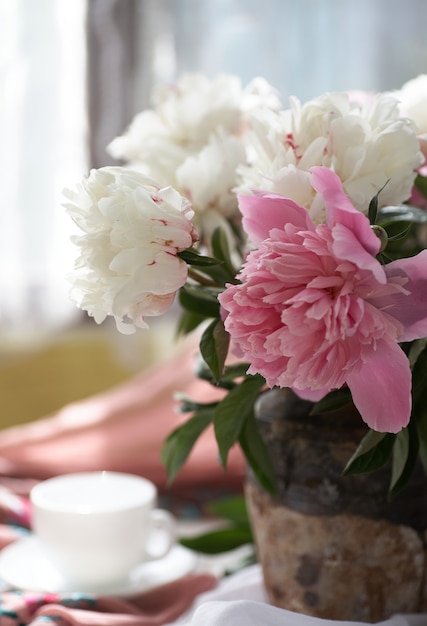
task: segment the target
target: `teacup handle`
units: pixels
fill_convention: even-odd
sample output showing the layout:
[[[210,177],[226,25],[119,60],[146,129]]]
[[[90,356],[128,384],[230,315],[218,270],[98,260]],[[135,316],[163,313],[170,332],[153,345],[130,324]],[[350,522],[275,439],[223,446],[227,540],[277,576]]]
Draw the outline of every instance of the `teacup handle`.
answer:
[[[170,551],[176,540],[176,522],[174,516],[164,509],[154,509],[151,513],[151,527],[146,548],[146,557],[150,560],[154,560],[162,558]]]

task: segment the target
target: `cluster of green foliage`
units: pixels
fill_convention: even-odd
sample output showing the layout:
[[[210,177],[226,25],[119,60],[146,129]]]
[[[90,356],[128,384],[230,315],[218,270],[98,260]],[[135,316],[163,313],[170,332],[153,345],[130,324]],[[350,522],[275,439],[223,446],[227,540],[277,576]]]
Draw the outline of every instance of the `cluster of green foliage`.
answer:
[[[249,464],[262,486],[271,492],[275,490],[274,472],[268,452],[258,430],[254,412],[255,401],[267,384],[261,375],[247,375],[248,363],[226,364],[229,347],[229,337],[222,322],[218,296],[228,283],[238,283],[238,274],[224,233],[217,229],[212,239],[210,256],[205,256],[193,249],[180,253],[181,258],[188,264],[190,281],[180,290],[180,303],[183,311],[179,326],[179,333],[189,333],[202,323],[206,324],[200,342],[201,359],[196,372],[198,376],[225,392],[223,398],[215,402],[205,403],[194,402],[189,398],[181,397],[181,411],[190,414],[189,419],[168,436],[162,452],[162,459],[167,469],[169,479],[173,480],[185,462],[198,437],[212,424],[218,445],[220,462],[226,468],[229,451],[236,443],[240,446]],[[427,473],[427,338],[400,345],[407,355],[412,369],[412,415],[408,426],[396,434],[369,431],[344,469],[344,474],[373,471],[390,462],[392,469],[389,493],[390,499],[404,487],[419,457]],[[426,227],[427,211],[410,205],[378,208],[378,193],[370,203],[368,215],[371,225],[383,243],[378,258],[384,264],[398,258],[413,256],[425,247],[419,235],[420,230]],[[348,389],[344,388],[330,393],[313,406],[313,414],[341,408],[352,400]],[[418,175],[415,184],[427,200],[427,178]]]

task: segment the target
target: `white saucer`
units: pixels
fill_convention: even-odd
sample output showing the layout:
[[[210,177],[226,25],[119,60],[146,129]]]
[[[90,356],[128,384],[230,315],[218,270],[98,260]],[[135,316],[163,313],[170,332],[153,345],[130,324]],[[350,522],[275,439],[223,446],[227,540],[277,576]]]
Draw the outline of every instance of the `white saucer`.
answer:
[[[31,535],[9,545],[0,551],[0,578],[10,586],[17,589],[55,593],[73,593],[78,592],[93,595],[107,595],[128,596],[143,592],[160,585],[177,579],[191,572],[195,567],[197,558],[195,553],[179,545],[174,546],[166,556],[160,559],[139,565],[130,574],[127,580],[113,586],[82,588],[73,588],[46,558],[37,539]]]

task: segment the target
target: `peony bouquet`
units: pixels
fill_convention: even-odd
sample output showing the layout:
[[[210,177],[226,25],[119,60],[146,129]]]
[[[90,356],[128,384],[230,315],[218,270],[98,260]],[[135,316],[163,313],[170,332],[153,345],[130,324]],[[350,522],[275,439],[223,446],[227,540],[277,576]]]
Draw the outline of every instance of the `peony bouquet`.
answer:
[[[401,489],[419,457],[427,468],[427,250],[427,182],[425,167],[427,152],[427,76],[418,77],[392,93],[327,93],[305,103],[293,97],[285,109],[275,89],[259,78],[244,88],[236,77],[223,74],[211,80],[201,74],[187,74],[174,85],[154,88],[152,108],[139,113],[122,136],[116,138],[107,149],[125,165],[92,170],[75,191],[66,191],[67,210],[83,233],[73,238],[80,251],[73,275],[72,298],[99,323],[113,315],[119,330],[126,333],[148,327],[147,318],[165,313],[178,296],[181,311],[178,332],[189,333],[200,327],[200,359],[194,373],[225,391],[220,401],[202,404],[183,397],[181,408],[190,418],[165,441],[163,456],[171,480],[181,468],[199,435],[213,422],[222,465],[226,466],[229,448],[238,443],[263,486],[274,489],[271,462],[257,429],[253,406],[260,393],[269,388],[286,387],[314,404],[315,412],[330,411],[352,401],[369,430],[344,471],[370,471],[391,460],[393,464],[392,493]]]

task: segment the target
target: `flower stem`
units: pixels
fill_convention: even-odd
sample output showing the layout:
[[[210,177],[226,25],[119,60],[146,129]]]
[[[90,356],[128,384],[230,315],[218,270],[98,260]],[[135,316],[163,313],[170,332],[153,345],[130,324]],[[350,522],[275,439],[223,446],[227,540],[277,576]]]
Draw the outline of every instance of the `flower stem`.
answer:
[[[194,268],[189,267],[188,270],[188,277],[192,279],[196,282],[202,285],[216,287],[218,286],[217,282],[207,277],[193,269]]]

